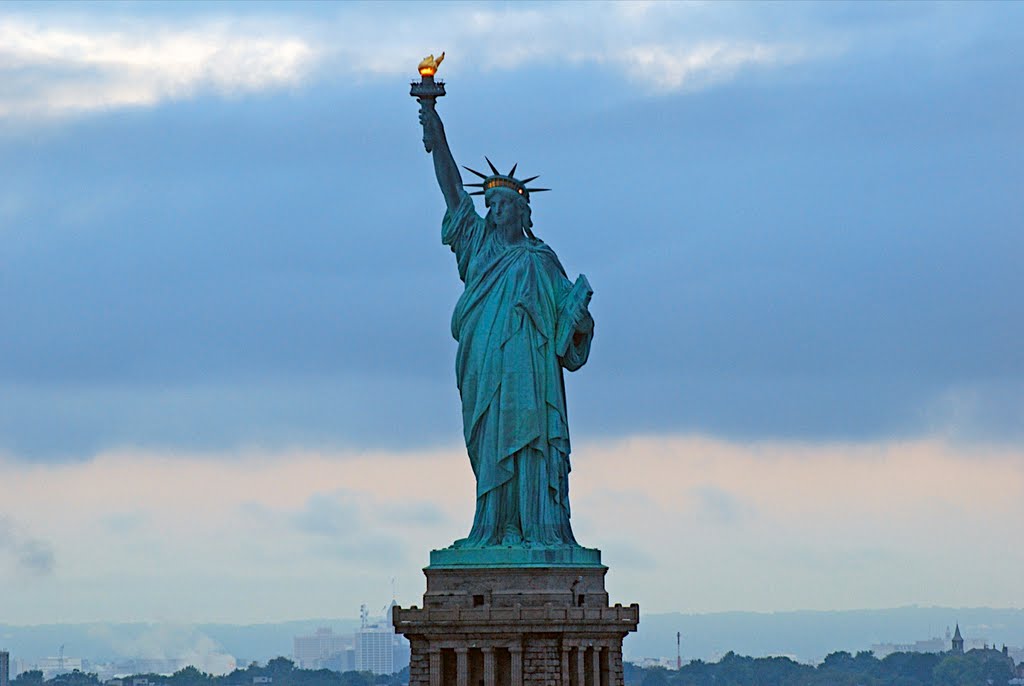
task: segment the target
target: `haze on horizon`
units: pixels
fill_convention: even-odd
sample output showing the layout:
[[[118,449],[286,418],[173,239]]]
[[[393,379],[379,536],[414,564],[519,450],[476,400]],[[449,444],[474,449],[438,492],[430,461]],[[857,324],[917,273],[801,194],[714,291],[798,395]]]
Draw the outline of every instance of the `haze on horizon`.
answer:
[[[472,478],[463,448],[448,318],[461,287],[452,256],[438,239],[443,208],[407,89],[420,57],[444,49],[448,96],[439,103],[457,162],[518,167],[555,190],[532,200],[535,232],[593,284],[596,333],[591,361],[566,381],[573,442],[573,526],[581,543],[603,549],[613,600],[684,612],[875,608],[918,605],[1020,607],[1024,508],[1024,270],[1022,6],[1018,4],[729,4],[610,3],[597,13],[584,4],[271,4],[6,4],[0,10],[0,579],[6,624],[101,621],[250,622],[354,614],[361,602],[384,603],[396,578],[400,604],[418,603],[427,551],[465,535],[472,516]]]

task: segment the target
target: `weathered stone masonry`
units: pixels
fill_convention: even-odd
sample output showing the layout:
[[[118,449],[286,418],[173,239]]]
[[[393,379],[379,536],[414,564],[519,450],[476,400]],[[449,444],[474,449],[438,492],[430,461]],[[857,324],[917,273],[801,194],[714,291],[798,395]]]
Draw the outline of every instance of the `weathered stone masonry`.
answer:
[[[627,633],[636,629],[639,621],[639,606],[609,605],[603,579],[608,568],[492,568],[428,569],[424,608],[393,608],[395,630],[407,636],[411,642],[410,686],[623,686],[621,642]]]

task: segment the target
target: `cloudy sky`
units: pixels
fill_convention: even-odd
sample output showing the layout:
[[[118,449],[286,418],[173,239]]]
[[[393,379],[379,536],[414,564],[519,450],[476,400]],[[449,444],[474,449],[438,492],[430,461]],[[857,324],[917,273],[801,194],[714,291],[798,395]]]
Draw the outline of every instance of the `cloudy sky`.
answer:
[[[463,447],[448,317],[462,286],[438,231],[444,208],[407,89],[420,57],[444,49],[448,96],[438,103],[458,162],[518,167],[555,190],[533,199],[535,231],[557,251],[571,276],[584,271],[595,288],[596,337],[590,363],[566,380],[574,442],[573,513],[578,539],[603,550],[613,599],[658,611],[837,609],[922,604],[1020,606],[1024,507],[1024,70],[1024,5],[996,4],[676,4],[633,2],[617,4],[5,4],[0,10],[0,573],[6,622],[141,620],[250,622],[357,614],[359,604],[385,605],[394,577],[401,604],[417,603],[428,551],[467,533],[474,487]]]

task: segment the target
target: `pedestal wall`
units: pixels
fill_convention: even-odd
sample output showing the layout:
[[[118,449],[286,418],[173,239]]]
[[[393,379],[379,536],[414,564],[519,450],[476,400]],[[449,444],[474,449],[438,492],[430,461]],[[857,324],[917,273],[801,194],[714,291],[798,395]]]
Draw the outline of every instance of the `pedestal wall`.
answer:
[[[410,686],[622,686],[622,640],[639,623],[639,606],[609,605],[604,585],[605,566],[576,568],[564,567],[426,569],[427,585],[423,607],[393,608],[393,621],[397,632],[406,635],[411,643]]]

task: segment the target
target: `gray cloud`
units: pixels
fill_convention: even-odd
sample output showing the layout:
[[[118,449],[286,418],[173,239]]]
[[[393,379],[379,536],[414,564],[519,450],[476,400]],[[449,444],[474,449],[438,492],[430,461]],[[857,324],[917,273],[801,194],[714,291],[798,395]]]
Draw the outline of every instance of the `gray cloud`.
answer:
[[[310,551],[319,557],[336,560],[357,565],[373,565],[382,570],[393,570],[415,563],[407,545],[395,537],[385,535],[370,537],[359,537],[353,540],[320,540],[310,546]]]
[[[334,537],[351,535],[369,523],[403,527],[433,527],[448,522],[448,517],[435,503],[427,501],[394,502],[379,500],[365,493],[338,490],[330,493],[318,493],[311,496],[302,508],[288,515],[290,525],[300,531],[311,534]]]
[[[390,523],[408,527],[420,527],[433,528],[449,522],[450,518],[433,502],[423,501],[419,502],[402,502],[389,505],[381,517]]]
[[[277,511],[255,503],[249,503],[242,508],[247,517],[259,519],[265,526],[281,527],[291,535],[298,533],[308,537],[308,550],[319,557],[343,560],[356,560],[366,563],[393,567],[405,562],[408,556],[408,545],[399,535],[410,528],[426,526],[431,528],[448,521],[447,517],[434,503],[422,502],[392,503],[376,499],[370,494],[343,490],[315,493],[309,497],[302,507],[294,510]]]
[[[267,26],[257,27],[221,22],[179,29],[164,22],[124,22],[118,29],[54,17],[47,23],[12,14],[0,25],[0,72],[9,86],[0,96],[0,117],[23,118],[56,117],[114,108],[152,106],[166,100],[185,98],[204,92],[233,93],[279,88],[299,82],[315,61],[315,52],[309,44],[297,36],[281,33]]]
[[[363,522],[362,513],[353,494],[338,492],[333,494],[315,494],[309,498],[303,509],[291,516],[292,525],[300,531],[307,533],[335,538],[339,536],[349,537],[358,532]]]
[[[601,548],[606,564],[613,560],[616,567],[625,570],[637,570],[647,573],[656,572],[660,567],[658,558],[635,541],[614,538],[602,541]],[[679,545],[679,541],[673,539],[670,533],[664,540],[664,545]]]
[[[1024,404],[1020,255],[1022,171],[1007,151],[1019,137],[1021,78],[1005,8],[864,10],[845,6],[795,14],[784,30],[756,10],[754,18],[787,42],[820,23],[861,37],[859,47],[824,65],[807,61],[779,73],[752,72],[695,94],[648,97],[575,66],[458,75],[442,108],[458,161],[471,164],[483,156],[538,174],[558,191],[535,201],[536,232],[558,251],[570,272],[585,271],[594,285],[597,334],[589,367],[567,379],[575,437],[615,436],[643,431],[699,431],[740,438],[871,439],[955,431],[972,440],[1024,441],[1018,409]],[[443,209],[416,131],[414,106],[396,86],[321,75],[316,87],[278,97],[189,101],[151,110],[95,115],[41,135],[0,137],[0,269],[0,452],[31,460],[81,457],[122,445],[204,449],[242,446],[335,445],[396,448],[458,442],[461,432],[448,321],[460,284],[438,228]],[[496,111],[509,126],[490,126]]]
[[[7,556],[19,572],[35,577],[49,576],[53,573],[56,565],[55,555],[50,544],[27,534],[22,526],[18,525],[14,520],[7,516],[0,514],[0,559]]]
[[[724,525],[732,525],[740,522],[754,513],[752,507],[742,502],[732,494],[720,488],[708,484],[691,490],[691,495],[695,500],[699,518],[704,521]]]

